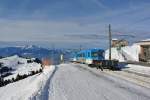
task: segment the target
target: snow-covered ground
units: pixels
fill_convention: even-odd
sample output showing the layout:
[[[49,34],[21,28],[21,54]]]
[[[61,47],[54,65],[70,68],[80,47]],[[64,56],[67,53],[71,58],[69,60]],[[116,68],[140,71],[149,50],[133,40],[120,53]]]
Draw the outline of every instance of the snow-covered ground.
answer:
[[[0,88],[0,100],[31,100],[31,97],[33,100],[33,97],[39,93],[40,93],[40,89],[41,91],[44,85],[45,86],[47,80],[48,80],[55,68],[55,66],[50,66],[46,68],[46,70],[45,68],[41,74],[36,74],[38,75],[31,76],[25,79],[21,80],[17,82],[12,83]]]
[[[35,75],[19,81],[0,88],[0,100],[150,100],[150,89],[140,86],[130,82],[117,77],[115,77],[95,69],[91,68],[93,70],[88,70],[87,65],[79,64],[73,64],[69,63],[71,64],[63,64],[56,66],[51,66],[46,68],[48,69],[44,69],[43,73]]]
[[[110,76],[100,72],[101,71],[95,70],[97,71],[96,73],[94,72],[81,67],[81,66],[85,66],[87,65],[73,64],[61,64],[63,65],[59,65],[54,76],[53,76],[44,89],[49,90],[46,92],[42,92],[43,98],[35,98],[38,100],[148,100],[150,99],[149,92],[150,94],[150,90],[148,89],[129,82],[112,76]],[[44,91],[46,90],[41,90]],[[46,99],[45,97],[46,95]]]
[[[19,73],[19,75],[28,74],[32,72],[30,71],[36,71],[40,69],[41,69],[41,64],[35,63],[37,62],[27,63],[27,59],[28,61],[29,59],[22,58],[16,55],[14,56],[8,57],[0,59],[0,62],[4,64],[2,65],[9,68],[12,68],[12,72],[11,70],[12,75],[10,75],[4,78],[5,79],[9,79],[16,78],[16,77]]]

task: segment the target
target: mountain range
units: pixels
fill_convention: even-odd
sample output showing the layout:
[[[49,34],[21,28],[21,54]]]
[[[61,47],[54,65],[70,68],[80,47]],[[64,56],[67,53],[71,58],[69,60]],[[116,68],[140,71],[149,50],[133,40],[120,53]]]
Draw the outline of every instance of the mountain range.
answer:
[[[5,47],[1,47],[0,50],[0,56],[2,57],[6,57],[10,56],[17,55],[21,57],[30,58],[40,58],[38,59],[47,58],[53,60],[54,63],[58,63],[60,60],[60,55],[63,54],[64,54],[64,58],[65,60],[69,59],[72,53],[73,52],[69,50],[59,49],[50,49],[41,47],[34,45],[24,45],[26,46],[21,46]]]

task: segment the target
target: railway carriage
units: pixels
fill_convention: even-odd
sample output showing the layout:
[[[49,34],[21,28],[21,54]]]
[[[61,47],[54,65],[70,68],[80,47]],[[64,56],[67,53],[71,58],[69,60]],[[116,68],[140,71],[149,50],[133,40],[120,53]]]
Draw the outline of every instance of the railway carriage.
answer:
[[[93,64],[94,61],[97,61],[104,60],[104,50],[102,49],[89,49],[87,50],[83,50],[79,52],[76,54],[74,60],[75,58],[76,62],[78,62],[88,64]]]
[[[112,69],[117,69],[118,65],[118,61],[112,60],[105,60],[104,55],[105,51],[102,49],[90,49],[86,50],[81,50],[81,51],[76,53],[73,59],[73,62],[83,63],[84,64],[88,64],[88,65],[93,67],[100,68],[102,71],[104,67],[105,68]]]

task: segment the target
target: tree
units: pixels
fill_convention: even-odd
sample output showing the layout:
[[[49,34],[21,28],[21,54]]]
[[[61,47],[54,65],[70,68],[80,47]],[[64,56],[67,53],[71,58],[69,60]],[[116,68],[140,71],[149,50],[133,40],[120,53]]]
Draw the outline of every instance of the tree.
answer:
[[[4,64],[0,62],[0,69],[3,65]]]
[[[20,80],[21,79],[21,75],[17,74],[16,81]]]
[[[15,80],[16,79],[12,78],[12,82],[15,82]]]
[[[35,71],[31,71],[31,75],[34,75],[36,72]]]
[[[40,74],[43,70],[41,69],[39,70]]]
[[[32,63],[32,61],[31,60],[27,60],[27,63]]]
[[[4,84],[4,81],[2,77],[0,77],[0,86],[1,88]]]
[[[35,58],[34,62],[39,63],[41,64],[42,62],[40,59],[36,58]]]

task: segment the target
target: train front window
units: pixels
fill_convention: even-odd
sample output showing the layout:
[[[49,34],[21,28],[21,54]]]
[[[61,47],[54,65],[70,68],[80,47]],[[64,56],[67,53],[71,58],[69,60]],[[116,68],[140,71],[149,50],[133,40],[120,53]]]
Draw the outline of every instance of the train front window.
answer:
[[[98,52],[92,52],[92,57],[98,57],[99,56]]]
[[[92,57],[96,57],[103,56],[103,52],[98,51],[100,52],[92,52]]]

